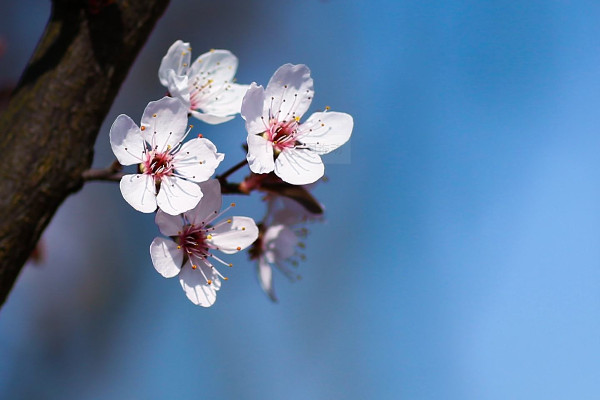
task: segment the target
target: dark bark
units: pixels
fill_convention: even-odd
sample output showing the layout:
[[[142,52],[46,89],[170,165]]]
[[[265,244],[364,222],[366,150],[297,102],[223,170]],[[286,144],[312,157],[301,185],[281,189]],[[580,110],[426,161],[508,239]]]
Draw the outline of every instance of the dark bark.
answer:
[[[19,272],[34,248],[41,234],[60,204],[83,185],[82,173],[90,167],[93,156],[93,147],[100,127],[129,69],[158,19],[166,8],[169,0],[138,0],[122,1],[100,0],[55,0],[49,23],[0,120],[0,257],[0,306],[4,302]]]

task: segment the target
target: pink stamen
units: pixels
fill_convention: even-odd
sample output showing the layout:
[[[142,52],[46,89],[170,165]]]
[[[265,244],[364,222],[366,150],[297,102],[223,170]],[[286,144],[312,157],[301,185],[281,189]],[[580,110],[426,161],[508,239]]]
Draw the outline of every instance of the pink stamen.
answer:
[[[163,177],[173,175],[173,156],[168,152],[147,151],[145,155],[141,168],[143,173],[153,176],[156,183],[159,183]]]
[[[280,122],[273,118],[269,122],[267,130],[265,131],[266,139],[272,142],[275,151],[280,152],[286,148],[294,147],[296,143],[296,138],[298,123],[295,119],[287,122]]]

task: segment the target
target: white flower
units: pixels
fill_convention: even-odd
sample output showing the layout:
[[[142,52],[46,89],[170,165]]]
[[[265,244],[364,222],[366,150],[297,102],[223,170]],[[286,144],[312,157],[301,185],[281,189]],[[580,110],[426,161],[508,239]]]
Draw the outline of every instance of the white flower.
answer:
[[[218,222],[211,226],[211,222],[230,208],[220,213],[222,199],[220,185],[217,180],[210,180],[200,184],[204,196],[195,208],[179,216],[171,216],[159,210],[155,220],[162,234],[172,239],[156,237],[150,246],[150,253],[154,267],[164,278],[170,278],[178,275],[181,285],[187,296],[194,304],[209,307],[216,301],[216,292],[221,288],[221,279],[228,280],[215,268],[214,261],[231,267],[231,264],[214,255],[213,251],[218,250],[226,254],[233,254],[251,245],[258,238],[258,229],[253,219],[237,216]]]
[[[177,215],[194,207],[202,197],[202,192],[197,183],[205,181],[210,178],[224,157],[209,140],[202,138],[195,138],[182,145],[182,141],[189,132],[187,128],[187,110],[179,100],[167,96],[157,101],[149,103],[145,109],[141,121],[141,127],[137,126],[131,118],[123,114],[119,115],[110,129],[110,141],[112,149],[118,160],[123,165],[139,164],[141,173],[123,176],[120,182],[120,189],[125,200],[138,211],[149,213],[155,211],[157,206],[168,214]]]
[[[274,170],[281,179],[292,184],[310,184],[324,175],[324,166],[319,155],[329,153],[345,143],[350,137],[353,126],[353,119],[349,114],[337,112],[316,112],[301,124],[300,119],[307,110],[314,94],[313,83],[308,66],[285,64],[278,69],[268,83],[266,90],[252,82],[243,100],[241,113],[246,122],[248,149],[247,159],[251,170],[255,173],[268,173]]]
[[[297,202],[281,196],[274,196],[269,198],[268,209],[259,237],[250,252],[252,258],[257,260],[257,275],[259,283],[262,289],[273,301],[277,301],[274,288],[272,273],[272,265],[280,270],[291,282],[301,278],[293,269],[289,268],[288,264],[297,267],[298,259],[302,260],[306,257],[297,250],[305,247],[300,238],[306,236],[308,231],[304,227],[300,228],[303,223],[320,218],[320,215],[310,213]]]
[[[240,111],[242,98],[249,86],[233,83],[238,64],[237,58],[230,52],[226,50],[212,50],[198,57],[194,62],[190,64],[191,56],[191,48],[189,44],[178,39],[169,49],[167,53],[163,58],[159,70],[159,78],[162,85],[168,88],[170,95],[181,100],[186,106],[194,117],[210,124],[218,124],[230,120]]]

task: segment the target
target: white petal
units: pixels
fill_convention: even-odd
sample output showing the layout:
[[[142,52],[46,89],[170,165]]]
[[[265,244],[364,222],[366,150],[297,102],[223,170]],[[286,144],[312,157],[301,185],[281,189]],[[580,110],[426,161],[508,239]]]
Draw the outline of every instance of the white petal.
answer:
[[[230,84],[225,84],[220,88],[219,93],[216,93],[202,109],[206,114],[217,116],[228,116],[240,113],[243,98],[249,87],[249,85]]]
[[[237,57],[227,50],[213,50],[203,54],[194,61],[189,71],[189,75],[193,80],[196,76],[201,79],[212,79],[215,83],[219,85],[224,82],[231,82],[237,69],[238,63]]]
[[[307,66],[302,64],[298,65],[285,64],[277,70],[268,83],[265,93],[265,100],[266,98],[264,113],[268,113],[270,109],[270,115],[274,117],[280,122],[292,120],[296,117],[301,117],[308,109],[314,95],[313,81],[310,75],[310,71]]]
[[[292,230],[284,225],[276,225],[268,228],[264,235],[264,246],[271,257],[268,257],[270,262],[280,262],[294,255],[296,251],[296,246],[299,242],[298,238]]]
[[[222,204],[222,195],[219,181],[215,179],[211,179],[203,182],[199,185],[203,194],[202,198],[198,205],[191,210],[185,213],[185,217],[190,223],[198,225],[207,224],[211,222],[220,211]]]
[[[145,148],[145,142],[139,127],[135,124],[131,118],[121,113],[116,119],[112,125],[109,134],[111,147],[118,161],[123,165],[130,165],[139,163],[142,161]]]
[[[248,148],[247,158],[249,167],[253,173],[268,173],[274,170],[275,166],[274,161],[274,156],[272,143],[261,136],[252,134],[249,134],[247,138]]]
[[[318,112],[311,115],[308,120],[301,124],[299,128],[299,140],[309,148],[319,154],[326,154],[336,149],[348,141],[351,135],[353,127],[353,119],[349,114],[338,112]]]
[[[228,219],[232,221],[231,223],[225,222],[216,224],[214,230],[210,232],[213,238],[208,241],[217,247],[217,249],[227,254],[231,254],[244,249],[252,244],[258,238],[258,229],[253,219],[248,217],[233,216]]]
[[[235,117],[234,115],[221,117],[219,116],[215,116],[210,114],[206,114],[196,111],[192,110],[191,113],[193,117],[199,120],[209,124],[214,125],[222,123],[229,121]]]
[[[263,115],[263,111],[265,100],[265,93],[263,87],[259,86],[255,83],[252,83],[243,98],[241,109],[241,114],[245,121],[246,129],[249,135],[259,134],[265,131],[268,120],[268,113]]]
[[[168,87],[170,95],[174,98],[176,98],[182,102],[188,111],[190,107],[190,94],[188,84],[188,75],[176,75],[175,71],[170,70],[168,76]]]
[[[181,231],[183,227],[183,221],[181,215],[170,215],[159,209],[156,214],[155,221],[161,233],[166,236],[177,236]]]
[[[178,75],[185,75],[189,67],[191,53],[191,49],[189,43],[178,40],[172,44],[163,58],[159,70],[159,80],[163,86],[168,87],[168,75],[170,70],[172,70]]]
[[[275,161],[275,166],[274,170],[276,175],[286,182],[297,185],[301,185],[313,183],[323,176],[324,172],[324,166],[319,155],[308,149],[302,149],[290,148],[282,151]]]
[[[161,182],[159,191],[156,197],[158,207],[168,214],[173,215],[177,215],[189,210],[196,206],[202,197],[202,193],[198,184],[175,177],[164,177]]]
[[[203,182],[209,179],[214,173],[216,169],[224,157],[224,154],[218,153],[216,147],[210,140],[203,138],[198,138],[187,141],[175,155],[173,161],[173,165],[176,173],[183,176],[187,179],[196,182]]]
[[[154,180],[150,175],[140,174],[122,176],[120,183],[120,189],[124,198],[132,207],[141,212],[148,213],[155,211],[157,206],[155,190],[156,190]]]
[[[272,268],[264,258],[260,256],[257,266],[257,277],[260,285],[262,289],[269,297],[272,301],[276,302],[277,298],[275,294],[272,278]]]
[[[183,261],[183,250],[177,249],[177,245],[173,240],[156,237],[150,245],[150,252],[152,261],[155,268],[163,277],[168,278],[173,277],[180,273]]]
[[[216,300],[217,290],[219,290],[220,284],[220,280],[213,270],[203,265],[199,265],[197,269],[192,269],[190,261],[182,269],[179,275],[180,283],[189,300],[196,305],[199,305],[205,307],[210,307]],[[206,278],[211,280],[212,284],[207,283]],[[201,267],[203,271],[199,271]]]
[[[188,119],[187,115],[188,109],[180,100],[170,97],[164,97],[157,101],[150,102],[145,109],[141,121],[141,126],[144,127],[143,134],[147,142],[151,144],[161,152],[166,151],[168,146],[175,147],[183,138],[186,132]]]

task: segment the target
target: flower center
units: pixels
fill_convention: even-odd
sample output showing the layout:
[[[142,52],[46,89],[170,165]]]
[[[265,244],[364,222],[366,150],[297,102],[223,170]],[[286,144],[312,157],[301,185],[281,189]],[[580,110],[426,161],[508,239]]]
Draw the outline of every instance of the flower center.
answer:
[[[296,134],[298,126],[298,122],[295,120],[280,122],[273,118],[270,122],[269,126],[263,135],[264,138],[272,142],[276,154],[279,153],[286,148],[294,147],[296,143]]]
[[[219,90],[213,90],[214,79],[206,79],[202,80],[200,77],[195,77],[194,81],[191,81],[189,85],[190,99],[190,109],[193,110],[201,109],[205,106],[207,102],[208,96],[214,96],[220,92]]]
[[[141,169],[142,173],[150,175],[154,177],[156,183],[159,183],[164,176],[169,176],[173,174],[173,167],[172,163],[173,157],[169,152],[164,152],[148,151],[141,165]]]
[[[209,249],[210,247],[207,241],[207,237],[205,229],[192,225],[186,225],[183,229],[182,233],[179,236],[177,242],[188,256],[189,257],[193,256],[202,258],[206,258],[209,254]]]

